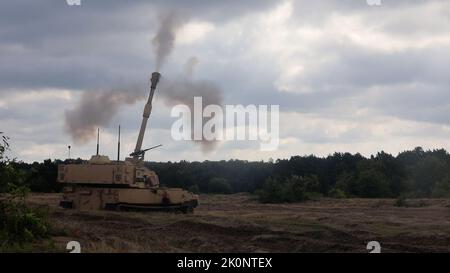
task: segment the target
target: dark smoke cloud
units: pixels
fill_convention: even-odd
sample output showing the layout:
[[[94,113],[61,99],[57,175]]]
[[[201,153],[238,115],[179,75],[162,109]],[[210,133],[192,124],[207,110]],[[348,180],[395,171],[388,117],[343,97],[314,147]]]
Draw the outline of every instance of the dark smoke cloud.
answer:
[[[180,14],[174,11],[170,11],[160,15],[160,23],[157,34],[155,36],[152,41],[154,46],[154,50],[156,57],[156,70],[159,71],[161,67],[166,61],[168,57],[174,48],[176,36],[176,32],[184,23],[186,21],[185,18],[181,17]]]
[[[126,88],[113,90],[90,90],[84,92],[78,105],[73,109],[66,111],[65,115],[66,129],[75,143],[85,143],[96,136],[96,128],[100,127],[107,126],[116,114],[122,105],[127,104],[133,104],[137,101],[144,98],[145,96],[144,92],[141,92],[142,88],[138,88],[134,86]]]

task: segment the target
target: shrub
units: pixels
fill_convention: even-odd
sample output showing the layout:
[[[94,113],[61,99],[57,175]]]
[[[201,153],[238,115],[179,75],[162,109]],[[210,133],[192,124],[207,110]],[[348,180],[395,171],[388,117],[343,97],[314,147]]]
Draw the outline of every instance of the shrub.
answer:
[[[47,221],[47,211],[43,209],[28,207],[25,202],[25,197],[29,190],[27,187],[13,187],[10,196],[0,202],[0,240],[2,243],[0,246],[0,250],[7,250],[12,246],[19,244],[28,243],[40,238],[44,238],[48,236],[49,229],[49,225]]]
[[[262,187],[262,189],[258,190],[255,192],[258,196],[260,202],[265,203],[279,203],[284,202],[284,194],[282,185],[275,179],[271,177],[268,177]]]
[[[272,178],[268,178],[264,184],[261,190],[255,191],[258,196],[261,203],[280,203],[301,202],[307,200],[314,199],[322,195],[318,191],[319,186],[319,182],[317,176],[311,176],[305,177],[293,175],[281,182],[276,179]]]
[[[341,189],[334,187],[336,188],[334,188],[329,192],[329,196],[333,197],[334,198],[342,199],[347,198],[347,194]]]
[[[386,177],[382,173],[378,171],[373,169],[368,169],[370,170],[365,170],[360,172],[358,176],[357,183],[357,188],[358,196],[368,198],[375,198],[386,197],[390,195],[389,185]]]
[[[442,198],[449,198],[450,196],[450,176],[448,176],[443,179],[439,180],[436,184],[433,189],[432,195],[433,197]]]
[[[208,192],[212,193],[225,194],[230,194],[232,191],[232,189],[230,185],[225,178],[213,178],[209,181],[208,188]]]

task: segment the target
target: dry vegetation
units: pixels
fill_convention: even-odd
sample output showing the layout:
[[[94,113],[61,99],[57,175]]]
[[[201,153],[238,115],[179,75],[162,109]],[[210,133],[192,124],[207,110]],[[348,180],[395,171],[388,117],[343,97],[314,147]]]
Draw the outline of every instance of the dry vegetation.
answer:
[[[50,219],[56,230],[63,231],[60,236],[53,237],[57,251],[65,251],[65,244],[71,240],[80,241],[83,252],[368,252],[365,248],[368,241],[375,240],[380,241],[383,252],[450,252],[450,199],[440,199],[406,200],[406,206],[396,207],[394,199],[325,199],[296,204],[259,204],[251,195],[245,194],[223,195],[202,195],[200,205],[192,215],[156,212],[148,213],[99,211],[85,212],[58,208],[59,194],[33,194],[27,200],[33,204],[50,204]]]

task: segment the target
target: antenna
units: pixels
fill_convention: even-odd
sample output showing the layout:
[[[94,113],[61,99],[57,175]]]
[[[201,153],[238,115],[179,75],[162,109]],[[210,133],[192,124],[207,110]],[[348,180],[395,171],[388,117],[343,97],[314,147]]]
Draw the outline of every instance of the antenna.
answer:
[[[121,128],[119,124],[118,137],[118,143],[117,158],[118,163],[120,160],[120,130]]]
[[[69,144],[68,149],[68,159],[70,159],[70,151],[71,147]]]
[[[97,149],[96,154],[98,157],[99,153],[99,129],[98,127],[97,140]]]

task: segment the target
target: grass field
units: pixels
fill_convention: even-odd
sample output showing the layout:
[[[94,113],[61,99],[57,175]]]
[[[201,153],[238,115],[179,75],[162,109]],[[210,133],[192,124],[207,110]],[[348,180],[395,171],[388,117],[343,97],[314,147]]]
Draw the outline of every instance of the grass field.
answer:
[[[373,240],[379,241],[383,252],[450,252],[450,199],[436,199],[406,200],[406,206],[396,207],[394,199],[325,199],[296,204],[260,204],[250,194],[216,195],[200,195],[200,206],[190,215],[156,212],[128,212],[94,211],[87,212],[72,210],[65,210],[58,207],[60,194],[33,194],[27,199],[30,204],[50,205],[50,220],[58,234],[52,238],[56,251],[64,251],[68,241],[76,240],[81,243],[81,252],[367,252],[366,243]]]

